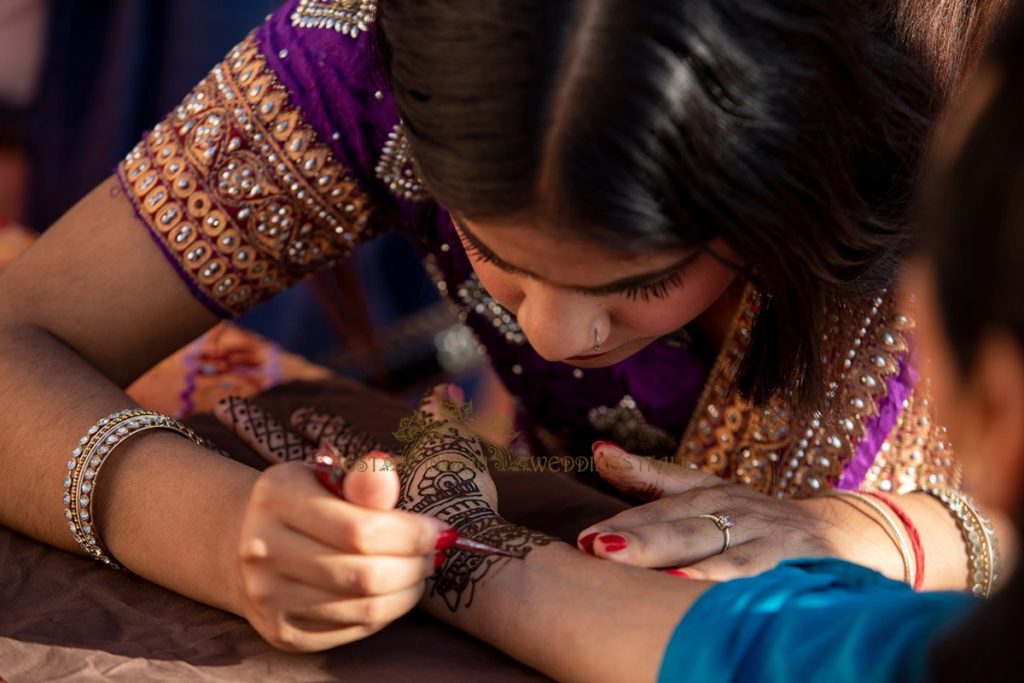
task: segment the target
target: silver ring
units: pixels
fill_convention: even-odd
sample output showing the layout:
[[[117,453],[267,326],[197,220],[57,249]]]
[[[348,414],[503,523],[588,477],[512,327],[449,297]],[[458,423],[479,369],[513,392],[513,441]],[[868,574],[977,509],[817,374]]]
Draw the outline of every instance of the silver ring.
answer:
[[[723,553],[730,547],[731,541],[730,529],[736,525],[728,515],[722,515],[704,514],[697,517],[709,519],[715,523],[719,530],[723,532],[724,538],[723,546],[719,554]]]
[[[594,351],[597,352],[601,350],[601,344],[599,338],[599,332],[597,326],[595,326],[593,331],[594,333]]]

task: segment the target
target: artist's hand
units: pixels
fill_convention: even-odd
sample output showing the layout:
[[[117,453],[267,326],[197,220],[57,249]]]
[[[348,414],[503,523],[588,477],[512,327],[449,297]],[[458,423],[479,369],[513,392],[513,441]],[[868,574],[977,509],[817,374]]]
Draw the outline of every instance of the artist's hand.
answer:
[[[301,435],[290,431],[252,403],[231,398],[217,407],[216,415],[268,461],[277,463],[259,477],[248,502],[238,542],[237,580],[243,604],[243,614],[266,640],[279,649],[294,651],[320,651],[368,636],[411,610],[422,597],[426,578],[435,571],[435,544],[444,525],[430,517],[395,509],[401,483],[393,467],[383,469],[386,453],[370,454],[365,467],[351,467],[343,482],[342,499],[322,487],[305,460],[316,452],[315,442],[326,437],[341,451],[359,456],[367,438],[351,428],[343,419],[305,409],[292,418]]]
[[[833,530],[841,527],[832,513],[833,499],[816,499],[797,501],[772,498],[698,470],[628,453],[605,442],[595,449],[595,463],[601,476],[621,490],[652,502],[637,506],[583,530],[577,539],[580,547],[600,558],[644,567],[682,569],[690,578],[720,581],[757,574],[772,568],[780,561],[788,558],[842,554],[835,544]],[[734,525],[729,529],[730,547],[723,553],[725,534],[714,520],[699,515],[728,516]]]
[[[439,385],[424,396],[417,414],[403,421],[398,434],[406,443],[400,460],[401,492],[398,507],[413,512],[432,515],[452,526],[461,527],[477,519],[497,516],[497,493],[495,485],[487,469],[487,456],[484,443],[466,423],[471,407],[466,405],[462,391],[456,385]]]

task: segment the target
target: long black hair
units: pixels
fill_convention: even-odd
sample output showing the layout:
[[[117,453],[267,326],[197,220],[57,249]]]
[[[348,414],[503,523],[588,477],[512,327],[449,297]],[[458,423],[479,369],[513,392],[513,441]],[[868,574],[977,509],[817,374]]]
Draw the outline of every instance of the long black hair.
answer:
[[[820,409],[825,391],[824,338],[830,311],[855,297],[873,295],[890,284],[910,242],[909,202],[938,99],[926,70],[897,46],[888,3],[863,0],[478,0],[380,0],[381,54],[423,178],[441,206],[475,220],[526,217],[623,251],[702,247],[721,237],[740,258],[735,266],[765,294],[740,377],[740,388],[757,403],[780,391],[790,393],[805,407]]]

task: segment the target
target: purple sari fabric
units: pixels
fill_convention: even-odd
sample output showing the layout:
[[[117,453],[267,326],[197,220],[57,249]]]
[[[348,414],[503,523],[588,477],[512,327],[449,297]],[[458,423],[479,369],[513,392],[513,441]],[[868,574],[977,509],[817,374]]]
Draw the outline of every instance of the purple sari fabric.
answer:
[[[487,352],[502,381],[517,400],[526,434],[542,431],[555,436],[567,455],[589,455],[592,441],[610,436],[595,423],[594,411],[612,412],[678,444],[696,407],[713,361],[682,345],[661,340],[614,367],[586,371],[543,360],[525,342],[508,339],[507,327],[491,313],[486,299],[459,299],[457,295],[473,278],[471,264],[455,233],[446,210],[428,201],[415,202],[394,195],[374,171],[383,149],[400,118],[373,50],[372,27],[355,39],[331,29],[307,29],[295,27],[291,18],[299,0],[293,0],[269,18],[256,35],[262,51],[306,120],[378,204],[394,228],[413,234],[424,258],[432,264],[441,289],[465,311],[465,320]],[[882,442],[893,428],[915,377],[906,362],[891,382],[879,414],[867,423],[867,433],[838,485],[854,489],[864,477]]]

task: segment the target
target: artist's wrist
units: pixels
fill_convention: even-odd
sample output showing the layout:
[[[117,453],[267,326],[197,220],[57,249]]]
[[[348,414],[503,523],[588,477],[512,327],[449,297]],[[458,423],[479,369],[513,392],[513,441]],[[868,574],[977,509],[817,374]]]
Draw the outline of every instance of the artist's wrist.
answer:
[[[822,520],[821,533],[834,557],[867,567],[893,579],[900,580],[904,579],[904,566],[902,554],[882,528],[872,509],[860,505],[853,507],[834,497],[819,497],[800,502],[810,506],[817,519]]]

